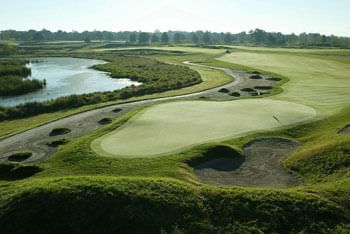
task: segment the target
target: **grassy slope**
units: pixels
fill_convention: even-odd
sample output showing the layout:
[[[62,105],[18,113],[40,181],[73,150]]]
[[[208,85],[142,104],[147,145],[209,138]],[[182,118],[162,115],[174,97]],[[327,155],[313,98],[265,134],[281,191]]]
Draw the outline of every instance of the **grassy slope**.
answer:
[[[172,180],[147,179],[137,178],[79,177],[34,180],[26,183],[17,183],[13,186],[17,189],[11,196],[18,199],[12,200],[5,185],[1,186],[1,204],[7,203],[6,208],[0,207],[0,226],[4,233],[116,233],[158,233],[162,230],[168,232],[184,230],[189,233],[201,233],[236,232],[241,233],[280,232],[317,232],[344,229],[344,220],[342,211],[332,203],[321,198],[317,195],[298,192],[236,189],[226,190],[205,187],[197,188]]]

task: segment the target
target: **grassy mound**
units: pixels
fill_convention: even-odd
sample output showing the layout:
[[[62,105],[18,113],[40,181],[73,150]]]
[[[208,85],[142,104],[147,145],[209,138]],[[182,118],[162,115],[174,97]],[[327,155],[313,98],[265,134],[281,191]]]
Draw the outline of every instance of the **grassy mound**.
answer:
[[[18,152],[20,153],[16,153],[9,156],[8,159],[9,161],[20,162],[25,160],[32,156],[32,153],[30,152]]]
[[[292,192],[253,190],[248,193],[244,190],[236,189],[215,189],[208,187],[196,188],[170,180],[118,179],[103,177],[72,177],[70,178],[36,180],[30,183],[19,184],[14,197],[2,196],[6,201],[0,209],[0,225],[2,232],[7,233],[158,233],[162,232],[207,233],[233,232],[246,233],[274,232],[279,233],[304,232],[308,233],[335,230],[341,230],[346,219],[340,209],[333,204],[312,194]]]
[[[50,133],[49,135],[52,136],[64,135],[70,133],[71,131],[70,129],[66,128],[55,128],[57,129],[53,129]]]

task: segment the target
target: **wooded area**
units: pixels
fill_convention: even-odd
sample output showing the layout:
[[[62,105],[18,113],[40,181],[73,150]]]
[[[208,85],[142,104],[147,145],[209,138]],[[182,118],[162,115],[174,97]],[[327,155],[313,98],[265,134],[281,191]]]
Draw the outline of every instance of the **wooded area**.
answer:
[[[124,41],[130,43],[138,43],[142,44],[155,43],[160,43],[167,44],[172,43],[179,44],[183,43],[206,44],[250,44],[270,46],[295,47],[329,47],[350,48],[350,38],[346,37],[341,37],[332,35],[328,36],[317,33],[285,34],[278,32],[269,32],[259,29],[251,30],[248,32],[242,32],[234,34],[229,32],[225,33],[223,32],[219,33],[206,31],[187,32],[183,31],[172,31],[164,32],[156,31],[151,33],[147,32],[119,31],[121,32],[99,31],[90,31],[79,32],[75,31],[69,32],[62,31],[52,32],[44,29],[40,31],[31,30],[27,31],[6,30],[0,32],[0,40],[31,41],[37,42],[48,41],[84,41],[88,43],[92,41]]]

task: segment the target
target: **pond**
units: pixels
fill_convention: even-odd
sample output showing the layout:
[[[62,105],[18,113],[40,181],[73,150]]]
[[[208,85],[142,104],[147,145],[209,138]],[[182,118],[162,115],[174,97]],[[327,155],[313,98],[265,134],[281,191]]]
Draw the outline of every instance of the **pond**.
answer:
[[[36,58],[31,61],[37,61],[26,65],[32,69],[32,76],[27,78],[29,79],[33,78],[41,80],[45,79],[47,84],[45,88],[34,92],[18,96],[4,97],[0,97],[0,106],[14,106],[25,103],[37,101],[41,102],[67,95],[91,93],[101,91],[111,91],[123,88],[132,85],[139,85],[140,83],[132,81],[128,79],[115,79],[110,77],[109,73],[98,71],[90,68],[91,66],[106,63],[103,61],[99,60],[62,57],[48,57],[46,58]]]

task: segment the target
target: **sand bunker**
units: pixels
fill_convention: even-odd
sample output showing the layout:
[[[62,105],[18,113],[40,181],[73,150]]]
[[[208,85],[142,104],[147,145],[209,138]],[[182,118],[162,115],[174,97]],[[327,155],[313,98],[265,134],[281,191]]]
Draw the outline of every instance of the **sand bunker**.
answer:
[[[337,132],[340,134],[350,134],[350,124],[347,125]]]
[[[230,186],[272,187],[273,188],[285,188],[299,185],[302,181],[296,175],[285,169],[280,164],[280,160],[287,156],[299,147],[298,142],[280,138],[263,138],[252,141],[245,145],[243,155],[246,160],[239,162],[235,159],[221,158],[209,160],[200,164],[195,167],[195,173],[201,182],[211,184]]]

